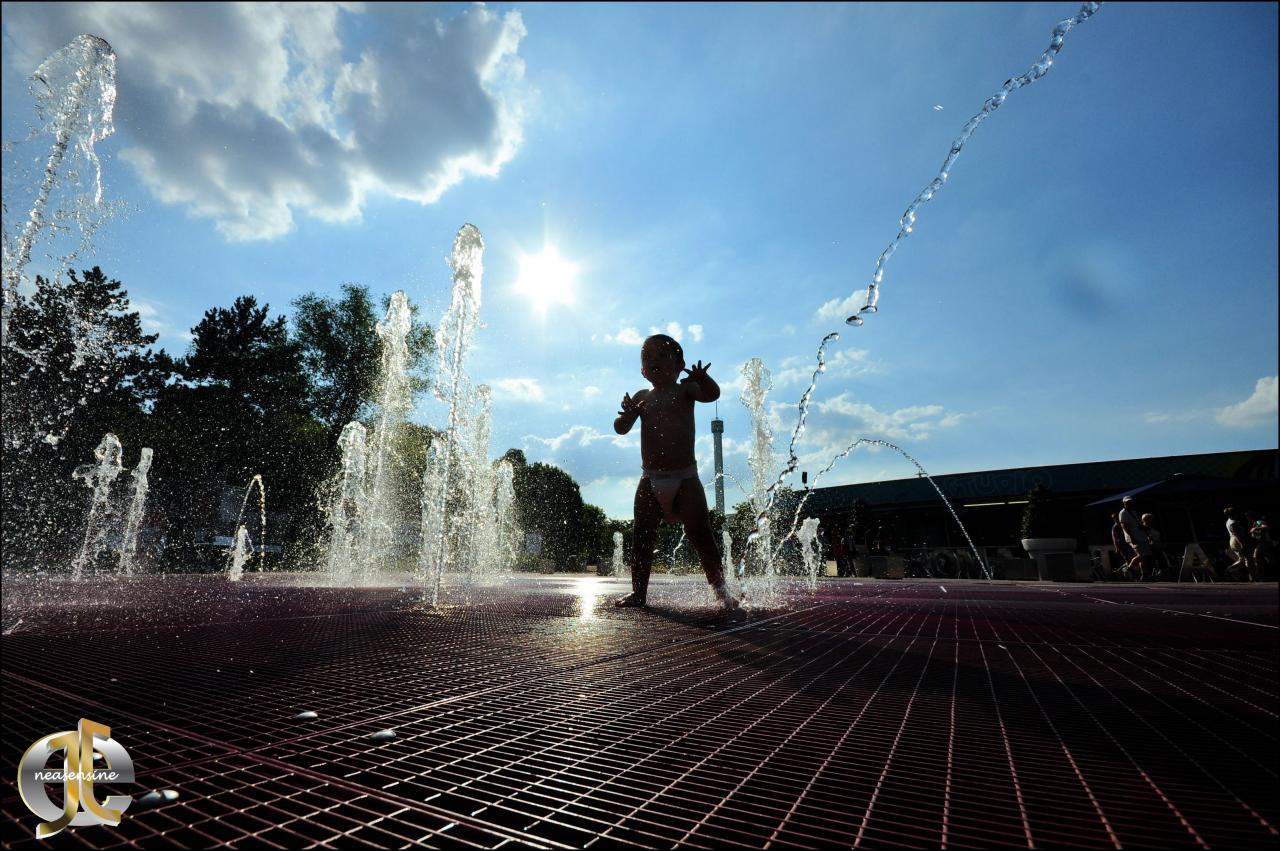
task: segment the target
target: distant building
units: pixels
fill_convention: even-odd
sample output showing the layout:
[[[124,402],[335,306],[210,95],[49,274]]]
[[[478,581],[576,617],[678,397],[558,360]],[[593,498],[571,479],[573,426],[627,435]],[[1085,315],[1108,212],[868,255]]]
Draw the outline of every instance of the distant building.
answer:
[[[1206,486],[1197,492],[1166,498],[1136,496],[1142,511],[1153,513],[1167,542],[1226,542],[1222,510],[1230,504],[1277,519],[1277,481],[1280,477],[1280,451],[1270,449],[1017,468],[933,476],[979,549],[1020,549],[1022,511],[1028,492],[1039,483],[1051,489],[1066,514],[1076,519],[1076,534],[1084,545],[1110,544],[1110,512],[1120,505],[1089,507],[1090,503],[1179,475],[1206,478]],[[864,500],[896,550],[926,545],[933,547],[965,547],[965,538],[933,486],[923,477],[813,489],[803,514],[821,518],[824,526],[833,533],[848,528],[855,500]]]

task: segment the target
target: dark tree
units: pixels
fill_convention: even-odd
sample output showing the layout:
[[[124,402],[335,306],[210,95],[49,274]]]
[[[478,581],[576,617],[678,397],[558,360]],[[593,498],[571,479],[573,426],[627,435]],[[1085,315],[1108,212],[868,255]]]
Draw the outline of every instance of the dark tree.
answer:
[[[578,523],[576,550],[580,560],[588,564],[598,564],[600,560],[613,551],[607,516],[603,510],[593,504],[584,504]]]
[[[515,471],[514,484],[517,508],[521,527],[527,532],[539,532],[543,537],[543,554],[562,568],[576,568],[577,546],[581,543],[580,526],[584,505],[578,486],[566,472],[552,465],[535,463]]]
[[[183,377],[194,386],[226,389],[228,400],[242,409],[264,416],[283,412],[294,413],[306,410],[307,384],[303,371],[301,346],[290,339],[285,317],[269,318],[269,305],[257,306],[256,298],[250,295],[237,298],[231,309],[215,308],[206,311],[202,320],[192,330],[194,338],[187,357],[179,364]]]
[[[157,494],[175,525],[170,539],[181,545],[175,556],[180,560],[190,557],[180,549],[191,545],[200,533],[228,535],[235,531],[219,511],[229,490],[245,490],[255,473],[264,475],[269,512],[279,518],[273,543],[288,543],[293,534],[289,527],[312,528],[316,490],[329,465],[329,430],[310,415],[300,346],[290,338],[284,316],[270,317],[268,304],[259,307],[254,296],[238,297],[230,309],[211,308],[193,329],[193,343],[178,368],[184,380],[164,389],[155,407]]]
[[[367,287],[349,283],[343,285],[340,300],[308,293],[294,300],[294,336],[301,348],[302,362],[307,380],[308,402],[313,415],[328,427],[334,444],[346,423],[366,417],[374,400],[381,357],[381,342],[376,330],[378,319]],[[429,361],[434,349],[434,338],[431,328],[417,318],[418,308],[411,305],[414,318],[408,341],[412,390],[419,393],[429,387]],[[390,300],[384,298],[383,313]]]
[[[167,355],[146,350],[158,337],[143,333],[139,313],[130,310],[128,294],[119,281],[110,279],[96,266],[79,276],[71,269],[65,283],[38,277],[32,297],[19,297],[12,315],[9,345],[3,353],[3,544],[7,564],[62,561],[79,535],[87,498],[84,486],[70,477],[74,467],[92,461],[92,450],[109,430],[124,444],[126,467],[135,463],[146,440],[145,412],[171,375],[172,361]]]

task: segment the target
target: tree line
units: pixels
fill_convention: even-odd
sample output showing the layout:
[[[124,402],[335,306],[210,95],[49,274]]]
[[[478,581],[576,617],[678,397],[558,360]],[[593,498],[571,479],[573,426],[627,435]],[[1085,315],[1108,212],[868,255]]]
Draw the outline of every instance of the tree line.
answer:
[[[209,308],[193,328],[187,351],[178,356],[154,347],[159,335],[146,333],[123,285],[96,267],[58,282],[38,275],[32,295],[19,297],[11,313],[10,344],[3,353],[3,544],[6,566],[57,569],[81,538],[88,493],[72,472],[93,460],[93,450],[108,431],[122,440],[126,471],[136,465],[143,446],[154,449],[147,525],[163,544],[150,552],[162,568],[191,569],[208,560],[210,535],[230,535],[222,504],[260,473],[266,484],[269,514],[276,520],[267,543],[283,547],[283,564],[302,567],[313,561],[325,527],[320,488],[339,461],[338,438],[345,423],[372,417],[381,347],[375,327],[381,312],[367,286],[345,283],[338,296],[304,295],[292,302],[292,317],[274,313],[252,295],[239,296],[230,306]],[[611,553],[616,522],[608,521],[602,510],[583,501],[578,486],[566,472],[546,463],[529,464],[518,448],[504,455],[515,467],[516,511],[522,528],[542,535],[544,557],[568,570]],[[416,394],[430,389],[434,334],[415,308],[410,338],[411,386]],[[406,470],[421,472],[427,448],[440,432],[411,422],[398,450]]]

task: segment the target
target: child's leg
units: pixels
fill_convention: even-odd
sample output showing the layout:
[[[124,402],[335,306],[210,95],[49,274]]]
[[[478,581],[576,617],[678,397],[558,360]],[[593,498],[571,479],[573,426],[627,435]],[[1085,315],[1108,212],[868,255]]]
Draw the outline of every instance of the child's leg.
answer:
[[[720,552],[711,527],[705,492],[700,482],[695,478],[690,478],[683,483],[677,497],[675,509],[683,524],[686,535],[699,557],[700,563],[709,583],[718,594],[722,594],[724,589],[724,578]]]
[[[663,516],[662,508],[654,494],[647,478],[642,478],[638,484],[633,503],[633,546],[631,571],[632,579],[632,599],[642,605],[646,600],[657,530]]]

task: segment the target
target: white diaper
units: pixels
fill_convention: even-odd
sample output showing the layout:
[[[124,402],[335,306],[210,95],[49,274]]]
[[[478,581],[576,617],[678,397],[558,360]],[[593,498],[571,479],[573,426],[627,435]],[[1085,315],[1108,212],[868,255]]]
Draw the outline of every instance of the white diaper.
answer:
[[[684,482],[690,478],[697,479],[698,472],[696,464],[683,469],[670,471],[642,469],[643,477],[649,480],[651,488],[663,511],[665,520],[669,522],[678,522],[679,518],[674,512],[674,502],[679,491]]]

